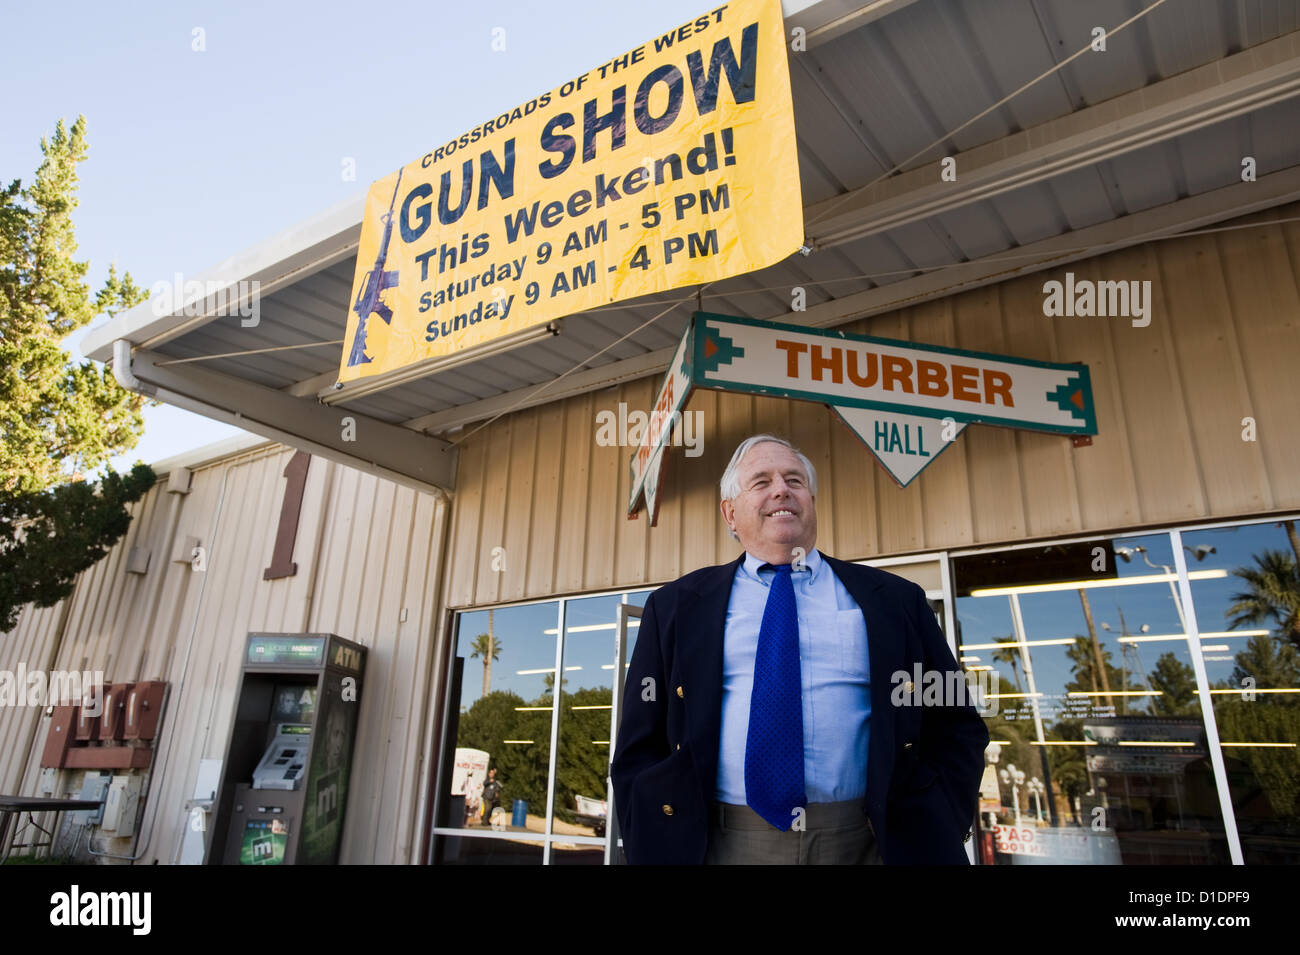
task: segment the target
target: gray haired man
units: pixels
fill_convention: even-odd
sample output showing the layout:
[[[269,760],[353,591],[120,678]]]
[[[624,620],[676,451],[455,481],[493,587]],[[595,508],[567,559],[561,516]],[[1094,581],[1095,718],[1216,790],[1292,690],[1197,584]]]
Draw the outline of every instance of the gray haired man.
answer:
[[[720,509],[724,520],[745,551],[728,564],[697,570],[660,588],[647,599],[625,686],[622,717],[611,770],[626,859],[636,863],[784,864],[965,863],[988,732],[973,706],[965,698],[930,706],[892,704],[892,674],[937,671],[946,687],[965,683],[947,676],[960,670],[919,587],[893,574],[836,559],[817,550],[816,473],[812,463],[786,440],[758,434],[741,442],[722,476]]]

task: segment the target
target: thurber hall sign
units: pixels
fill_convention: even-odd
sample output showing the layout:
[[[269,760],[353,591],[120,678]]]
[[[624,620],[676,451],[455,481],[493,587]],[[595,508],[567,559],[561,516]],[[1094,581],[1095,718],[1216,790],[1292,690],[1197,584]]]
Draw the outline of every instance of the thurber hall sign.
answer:
[[[664,455],[691,390],[700,388],[783,397],[825,403],[853,430],[898,484],[904,488],[973,422],[1071,435],[1095,435],[1097,422],[1087,366],[1053,363],[699,312],[690,321],[659,391],[641,440],[630,461],[631,488],[627,512],[635,517],[643,499],[653,525],[656,517]]]

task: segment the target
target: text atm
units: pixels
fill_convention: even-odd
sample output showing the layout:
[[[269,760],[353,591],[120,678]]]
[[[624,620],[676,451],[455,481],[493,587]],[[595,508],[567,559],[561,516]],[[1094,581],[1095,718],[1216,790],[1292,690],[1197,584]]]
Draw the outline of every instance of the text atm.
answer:
[[[209,864],[335,864],[342,832],[366,651],[364,647],[331,634],[284,634],[250,633],[247,638],[234,722],[226,754],[206,859]]]

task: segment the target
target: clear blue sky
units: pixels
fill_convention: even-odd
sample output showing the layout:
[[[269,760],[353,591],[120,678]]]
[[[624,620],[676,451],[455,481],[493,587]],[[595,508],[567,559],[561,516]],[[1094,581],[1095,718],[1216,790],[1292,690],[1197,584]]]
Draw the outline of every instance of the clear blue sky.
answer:
[[[89,262],[87,284],[97,291],[114,259],[144,288],[179,271],[192,277],[229,256],[364,191],[368,184],[449,139],[713,7],[707,0],[659,0],[654,5],[585,0],[546,4],[485,0],[469,3],[312,0],[200,3],[173,0],[119,5],[93,2],[15,4],[5,11],[7,39],[0,80],[10,94],[0,153],[0,180],[30,182],[40,162],[39,139],[52,133],[58,119],[86,115],[89,156],[79,169],[78,258]],[[146,412],[147,430],[138,447],[113,463],[120,470],[138,458],[149,462],[241,432],[216,422],[165,406]],[[356,181],[343,181],[343,158],[355,158]],[[493,29],[504,28],[505,51],[492,51]],[[203,30],[204,52],[193,50],[195,29]],[[84,330],[67,340],[74,357]]]

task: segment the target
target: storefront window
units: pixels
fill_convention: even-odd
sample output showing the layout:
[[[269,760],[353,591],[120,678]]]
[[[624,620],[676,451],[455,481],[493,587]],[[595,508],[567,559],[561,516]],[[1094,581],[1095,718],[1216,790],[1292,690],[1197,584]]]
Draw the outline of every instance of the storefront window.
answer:
[[[535,834],[538,861],[544,841],[554,706],[553,695],[558,639],[559,603],[548,602],[462,614],[458,618],[451,692],[456,705],[447,739],[454,740],[453,767],[445,785],[438,827],[483,833]],[[485,856],[522,861],[532,857],[520,847],[462,837],[439,846],[443,863],[493,861]]]
[[[560,711],[559,746],[557,756],[553,830],[555,834],[603,838],[606,832],[607,790],[611,743],[612,690],[614,685],[615,648],[613,638],[620,595],[613,595],[565,601],[564,675]],[[553,854],[578,852],[591,847],[579,843],[553,844]]]
[[[1294,864],[1300,860],[1300,637],[1300,537],[1295,520],[1182,533],[1193,601],[1222,756],[1223,774],[1236,821],[1243,861],[1247,864]],[[1215,571],[1213,576],[1196,577],[1196,570]]]
[[[956,558],[953,565],[960,662],[993,689],[987,721],[991,738],[979,801],[980,835],[977,852],[983,863],[1180,864],[1231,862],[1197,691],[1196,676],[1168,533],[1038,547]],[[1195,568],[1193,579],[1205,579],[1213,570]]]
[[[643,590],[462,613],[457,616],[456,648],[452,663],[452,698],[460,702],[447,736],[455,752],[441,784],[445,796],[438,814],[433,862],[441,864],[604,864],[609,830],[608,772],[613,740],[612,707],[615,689],[621,690],[622,678],[615,680],[618,607],[624,602],[640,607],[651,591]],[[629,619],[624,660],[630,659],[639,621]],[[552,760],[552,728],[557,746]]]
[[[976,860],[986,864],[1169,864],[1288,863],[1300,858],[1300,546],[1295,523],[1274,521],[1221,528],[1153,533],[957,556],[950,563],[958,655],[971,680],[989,692],[984,713],[991,736],[980,792]],[[450,689],[454,709],[446,741],[455,749],[443,774],[432,862],[444,864],[601,864],[613,856],[607,771],[614,736],[612,706],[627,670],[615,680],[619,604],[643,607],[651,589],[459,613]],[[941,621],[945,579],[939,561],[884,561],[927,588]],[[633,655],[639,620],[629,618],[623,661]]]

